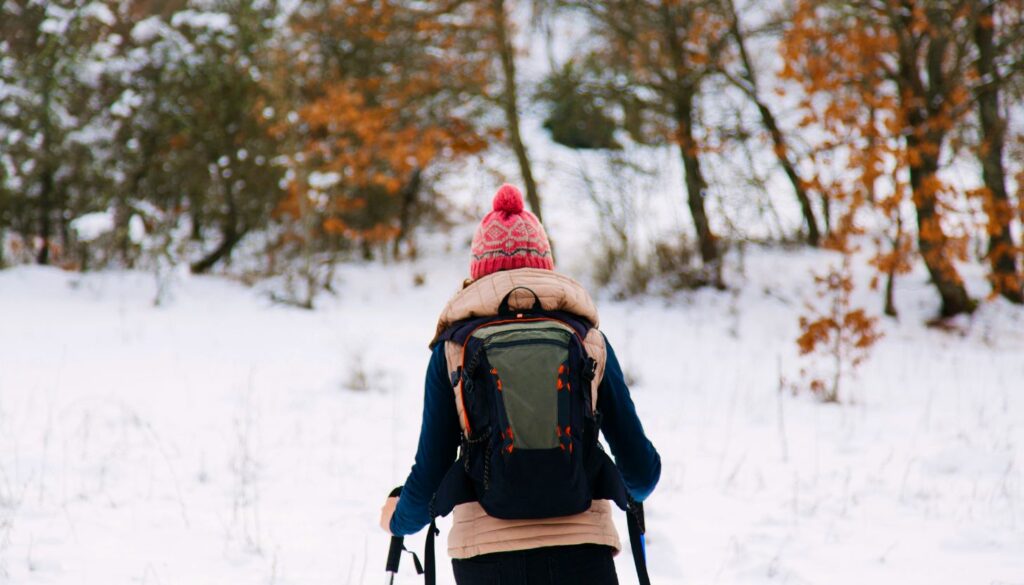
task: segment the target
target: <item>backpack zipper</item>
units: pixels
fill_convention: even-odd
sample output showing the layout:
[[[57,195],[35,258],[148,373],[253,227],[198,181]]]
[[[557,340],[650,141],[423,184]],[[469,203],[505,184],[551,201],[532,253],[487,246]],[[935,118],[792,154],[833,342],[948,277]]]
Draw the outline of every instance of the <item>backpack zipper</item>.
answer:
[[[526,345],[551,345],[564,348],[569,348],[569,342],[560,342],[555,340],[541,339],[534,339],[532,340],[518,340],[501,342],[485,343],[484,346],[486,349],[495,348],[501,348]]]

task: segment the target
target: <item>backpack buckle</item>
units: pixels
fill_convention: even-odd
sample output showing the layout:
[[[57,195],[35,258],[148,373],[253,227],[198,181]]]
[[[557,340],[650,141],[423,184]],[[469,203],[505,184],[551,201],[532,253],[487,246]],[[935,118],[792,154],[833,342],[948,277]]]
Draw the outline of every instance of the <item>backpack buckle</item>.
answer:
[[[585,378],[589,381],[593,381],[595,379],[597,370],[597,361],[592,358],[588,356],[587,361],[587,366],[583,373]]]

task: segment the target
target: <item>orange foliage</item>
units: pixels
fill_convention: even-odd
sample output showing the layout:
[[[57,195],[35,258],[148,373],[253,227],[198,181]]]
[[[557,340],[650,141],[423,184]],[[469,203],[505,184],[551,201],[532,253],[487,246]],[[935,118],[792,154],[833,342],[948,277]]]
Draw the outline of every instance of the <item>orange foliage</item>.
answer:
[[[913,248],[905,235],[899,211],[904,200],[913,204],[918,214],[918,241],[933,278],[941,278],[954,286],[963,286],[953,260],[964,258],[969,225],[958,211],[964,195],[951,188],[938,174],[943,146],[949,133],[969,112],[971,70],[966,60],[945,59],[936,70],[928,48],[948,43],[950,55],[956,46],[967,46],[974,10],[925,10],[921,0],[884,0],[870,3],[799,0],[780,49],[784,63],[781,76],[801,86],[802,127],[817,129],[823,136],[808,158],[819,175],[808,183],[839,214],[829,242],[840,251],[850,246],[843,241],[861,233],[859,215],[870,214],[882,220],[886,237],[875,240],[889,244],[878,248],[872,262],[885,275],[908,271]],[[842,171],[829,178],[829,164],[837,164]]]
[[[796,341],[800,355],[821,358],[832,363],[830,380],[826,380],[820,375],[810,374],[806,368],[801,372],[807,380],[807,389],[826,402],[839,402],[842,380],[853,373],[867,358],[873,345],[883,336],[877,327],[877,318],[867,314],[864,309],[852,307],[851,298],[854,287],[850,271],[850,253],[843,253],[841,267],[831,267],[827,273],[814,275],[816,293],[828,304],[823,311],[810,304],[806,305],[808,313],[799,318],[801,333]]]
[[[400,233],[395,215],[368,214],[358,220],[351,215],[368,207],[370,197],[396,197],[425,169],[482,151],[493,137],[491,129],[481,126],[456,92],[485,83],[486,60],[460,51],[469,23],[457,11],[458,4],[426,1],[413,8],[388,0],[338,0],[319,5],[300,15],[293,24],[298,38],[305,41],[304,51],[316,58],[307,58],[295,67],[306,98],[294,117],[280,128],[300,136],[301,159],[308,170],[336,174],[341,180],[324,190],[331,202],[314,208],[327,217],[320,223],[325,233],[372,242],[385,242]],[[350,51],[338,53],[338,46],[348,47]]]

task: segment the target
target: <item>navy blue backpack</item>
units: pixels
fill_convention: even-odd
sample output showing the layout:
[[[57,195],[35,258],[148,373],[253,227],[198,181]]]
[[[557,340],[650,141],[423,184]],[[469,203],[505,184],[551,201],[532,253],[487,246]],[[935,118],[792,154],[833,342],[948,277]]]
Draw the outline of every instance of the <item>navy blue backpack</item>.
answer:
[[[445,476],[431,503],[431,525],[427,536],[427,584],[433,584],[433,540],[437,530],[434,518],[447,515],[458,504],[477,501],[490,516],[506,519],[540,519],[578,514],[590,508],[593,499],[609,499],[628,512],[630,539],[641,583],[649,583],[644,559],[642,507],[630,498],[620,474],[598,441],[601,415],[593,406],[591,386],[596,374],[596,361],[588,355],[583,342],[593,325],[567,312],[543,310],[535,292],[518,286],[503,298],[496,316],[469,319],[451,325],[435,342],[453,341],[463,347],[462,365],[452,375],[453,389],[460,388],[463,431],[459,456]],[[531,309],[510,309],[509,299],[516,290],[527,290],[535,297]]]

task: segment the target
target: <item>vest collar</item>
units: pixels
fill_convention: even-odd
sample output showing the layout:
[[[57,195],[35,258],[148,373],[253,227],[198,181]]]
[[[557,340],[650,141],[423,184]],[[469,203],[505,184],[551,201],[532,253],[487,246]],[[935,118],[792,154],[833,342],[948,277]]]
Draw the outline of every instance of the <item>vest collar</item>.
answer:
[[[470,318],[496,316],[502,300],[508,292],[517,287],[524,287],[533,291],[541,301],[541,307],[546,311],[564,311],[584,318],[596,328],[599,324],[597,309],[591,297],[581,284],[569,277],[546,269],[521,268],[513,270],[495,272],[476,280],[458,292],[450,299],[441,313],[431,347],[435,344],[443,332],[454,323]],[[512,308],[524,308],[532,305],[533,297],[526,291],[517,291],[509,301]]]

